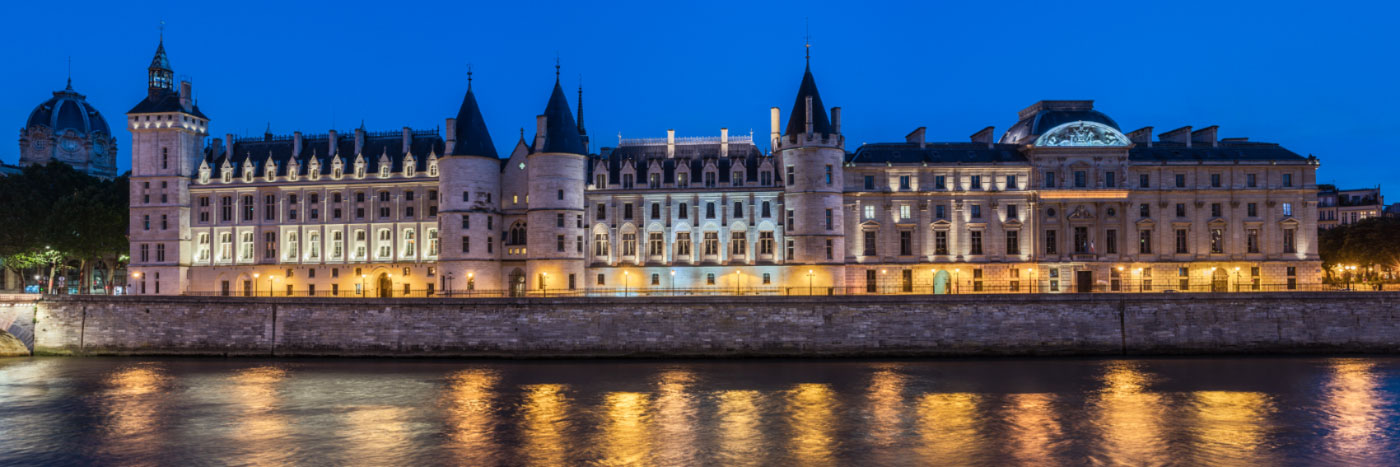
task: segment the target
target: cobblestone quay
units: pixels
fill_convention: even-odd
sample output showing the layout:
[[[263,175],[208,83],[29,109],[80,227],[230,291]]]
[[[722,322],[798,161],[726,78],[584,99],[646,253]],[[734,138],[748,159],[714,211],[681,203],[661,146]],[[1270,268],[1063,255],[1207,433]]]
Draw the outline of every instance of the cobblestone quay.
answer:
[[[591,357],[596,356],[912,356],[1354,352],[1395,353],[1400,349],[1400,293],[1283,293],[1019,295],[935,296],[577,298],[481,299],[384,299],[53,296],[36,302],[33,332],[35,355],[156,355]]]

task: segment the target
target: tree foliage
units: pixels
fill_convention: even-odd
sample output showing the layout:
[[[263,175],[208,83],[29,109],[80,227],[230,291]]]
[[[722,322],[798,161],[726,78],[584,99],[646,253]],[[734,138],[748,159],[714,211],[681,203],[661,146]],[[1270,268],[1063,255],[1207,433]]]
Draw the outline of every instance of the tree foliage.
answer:
[[[1363,268],[1370,266],[1377,270],[1391,272],[1400,270],[1400,219],[1392,218],[1371,218],[1352,224],[1340,226],[1321,232],[1319,236],[1319,253],[1323,261],[1323,267],[1331,272],[1336,266],[1353,265]]]
[[[20,174],[0,178],[0,226],[0,259],[4,267],[13,270],[48,267],[51,271],[73,259],[85,264],[103,258],[120,258],[127,250],[129,179],[124,175],[113,180],[103,180],[77,171],[66,164],[55,162],[46,165],[26,167]]]

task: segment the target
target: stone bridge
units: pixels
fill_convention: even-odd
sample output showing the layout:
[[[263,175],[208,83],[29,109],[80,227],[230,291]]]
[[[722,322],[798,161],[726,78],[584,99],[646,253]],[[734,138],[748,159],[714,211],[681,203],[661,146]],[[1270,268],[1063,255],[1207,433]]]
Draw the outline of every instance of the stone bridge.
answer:
[[[28,355],[34,350],[34,329],[36,306],[38,299],[38,295],[12,295],[0,294],[0,357]]]

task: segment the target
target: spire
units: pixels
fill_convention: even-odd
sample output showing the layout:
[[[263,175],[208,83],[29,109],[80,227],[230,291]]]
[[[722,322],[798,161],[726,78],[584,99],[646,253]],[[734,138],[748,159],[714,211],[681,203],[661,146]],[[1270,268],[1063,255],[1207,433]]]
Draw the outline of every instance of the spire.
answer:
[[[580,135],[587,135],[584,124],[583,102],[583,89],[581,84],[582,80],[580,73],[578,90],[577,115],[577,128]]]
[[[148,93],[152,98],[163,92],[173,92],[174,88],[173,75],[173,71],[170,65],[169,60],[163,45],[163,37],[164,23],[162,20],[160,28],[160,38],[157,49],[148,68]]]
[[[829,134],[833,133],[831,124],[818,92],[813,75],[810,68],[807,64],[793,108],[789,115],[789,120],[784,135],[793,135],[805,133],[808,116],[807,111],[808,106],[807,99],[811,98],[811,113],[812,130],[814,134]]]
[[[68,60],[67,79],[66,90],[72,91],[71,80],[71,57],[69,55]]]
[[[545,138],[541,152],[576,154],[585,154],[586,150],[574,118],[570,110],[563,90],[556,75],[556,81],[550,98],[543,114],[546,118],[546,125]]]
[[[471,86],[472,72],[469,65],[468,78],[468,88],[456,118],[454,133],[455,143],[451,155],[488,157],[494,159],[498,158],[498,154],[485,124]]]

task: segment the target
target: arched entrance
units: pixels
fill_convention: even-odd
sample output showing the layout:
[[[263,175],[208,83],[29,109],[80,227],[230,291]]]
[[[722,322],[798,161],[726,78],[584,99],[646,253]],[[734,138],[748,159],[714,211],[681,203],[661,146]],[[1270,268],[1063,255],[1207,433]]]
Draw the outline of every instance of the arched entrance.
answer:
[[[1218,268],[1220,269],[1215,269],[1212,275],[1212,292],[1224,292],[1228,291],[1229,274],[1224,268]]]
[[[385,298],[391,297],[392,291],[392,282],[387,273],[380,273],[377,280],[378,288],[378,297]]]
[[[524,296],[526,291],[525,288],[525,276],[522,270],[516,267],[509,275],[509,296],[514,297]]]
[[[934,294],[946,294],[949,292],[950,276],[948,272],[940,269],[934,276]]]

